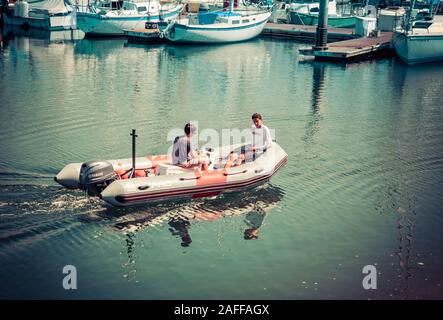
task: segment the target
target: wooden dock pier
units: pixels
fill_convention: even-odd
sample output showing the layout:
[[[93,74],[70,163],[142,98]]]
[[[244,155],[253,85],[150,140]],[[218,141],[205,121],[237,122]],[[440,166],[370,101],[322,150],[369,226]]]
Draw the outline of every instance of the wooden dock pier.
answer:
[[[393,36],[393,32],[382,32],[379,37],[361,38],[331,43],[328,46],[326,50],[315,50],[311,48],[307,49],[301,49],[300,53],[305,55],[314,56],[316,60],[346,61],[376,56],[391,55],[393,51],[390,44]]]
[[[311,42],[315,41],[316,37],[316,26],[301,25],[289,24],[285,24],[267,23],[264,28],[260,36],[272,37],[276,37],[294,40],[302,41]],[[353,39],[357,38],[358,36],[354,34],[354,29],[350,28],[336,28],[328,27],[328,41],[332,42]]]

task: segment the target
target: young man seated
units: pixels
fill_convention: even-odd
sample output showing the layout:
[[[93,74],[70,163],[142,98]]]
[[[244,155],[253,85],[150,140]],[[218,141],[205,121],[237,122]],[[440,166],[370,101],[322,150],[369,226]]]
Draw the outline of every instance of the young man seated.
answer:
[[[179,166],[183,168],[191,168],[196,167],[201,165],[201,170],[206,170],[209,162],[207,155],[203,154],[197,152],[192,150],[191,145],[191,138],[196,130],[195,126],[190,123],[187,123],[184,128],[184,135],[178,137],[174,140],[172,152],[172,164]]]
[[[264,125],[262,117],[260,113],[254,113],[252,116],[252,120],[253,124],[251,128],[252,134],[252,147],[247,149],[242,147],[239,153],[233,152],[229,155],[229,158],[224,168],[229,168],[233,166],[239,165],[246,161],[252,161],[265,152],[271,145],[272,139],[269,128]]]

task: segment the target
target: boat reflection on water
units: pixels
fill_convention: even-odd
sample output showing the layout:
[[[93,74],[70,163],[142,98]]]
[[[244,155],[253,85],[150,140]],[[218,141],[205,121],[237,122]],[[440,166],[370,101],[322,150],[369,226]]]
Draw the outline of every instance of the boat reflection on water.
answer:
[[[136,275],[137,248],[136,241],[139,232],[157,226],[167,224],[168,229],[172,236],[178,239],[182,247],[189,247],[193,241],[191,237],[191,224],[210,222],[237,217],[244,216],[240,227],[243,231],[243,239],[248,240],[258,239],[260,229],[266,216],[273,207],[277,206],[284,196],[284,190],[272,184],[268,184],[240,194],[225,194],[214,199],[196,200],[189,202],[184,202],[153,206],[143,210],[135,207],[111,208],[98,212],[100,219],[107,220],[116,220],[112,225],[113,229],[124,234],[126,248],[127,260],[122,266],[124,270],[123,277],[128,281],[138,282]],[[96,221],[98,217],[96,214],[89,222]]]
[[[262,225],[265,217],[266,215],[266,211],[261,207],[257,207],[255,211],[252,211],[246,214],[245,218],[245,222],[248,226],[248,227],[244,232],[244,239],[247,240],[253,240],[258,238],[259,234],[259,229]]]
[[[232,63],[232,59],[244,61],[255,58],[251,54],[251,50],[253,50],[254,54],[258,54],[265,58],[266,50],[259,50],[260,47],[265,47],[266,43],[258,38],[244,42],[235,43],[228,46],[221,44],[202,45],[188,44],[184,44],[179,46],[171,44],[165,45],[165,50],[169,56],[176,58],[186,58],[190,55],[198,55],[208,60],[225,61]],[[227,55],[231,59],[225,59]]]
[[[150,227],[168,224],[169,230],[174,237],[180,238],[182,246],[187,247],[192,243],[190,232],[192,223],[208,222],[222,219],[230,217],[245,215],[244,239],[257,239],[259,229],[262,225],[263,221],[268,210],[277,205],[278,202],[282,200],[284,193],[281,188],[268,184],[240,194],[228,194],[220,196],[214,199],[196,200],[158,205],[142,209],[136,207],[128,208],[109,208],[99,213],[100,219],[110,220],[114,220],[112,226],[114,230],[127,233],[135,233]],[[97,215],[89,221],[97,221]]]
[[[177,236],[181,238],[182,241],[181,244],[183,247],[187,247],[191,244],[192,240],[190,235],[189,233],[189,229],[191,224],[189,220],[178,217],[173,217],[168,223],[169,227],[170,226],[169,230],[173,236]]]
[[[313,64],[312,93],[312,114],[316,115],[320,114],[323,108],[323,98],[325,86],[325,68],[324,64],[315,62]]]
[[[31,28],[25,29],[17,26],[13,26],[5,25],[2,31],[2,37],[5,39],[11,40],[17,37],[23,37],[37,39],[46,40],[47,43],[56,42],[71,41],[82,40],[85,35],[81,30],[66,30],[52,31],[40,29]]]
[[[325,103],[325,64],[320,62],[312,62],[313,71],[312,78],[311,103],[311,108],[307,117],[306,133],[302,140],[304,141],[305,149],[307,150],[315,144],[315,138],[319,131],[321,122],[323,116],[322,115]]]

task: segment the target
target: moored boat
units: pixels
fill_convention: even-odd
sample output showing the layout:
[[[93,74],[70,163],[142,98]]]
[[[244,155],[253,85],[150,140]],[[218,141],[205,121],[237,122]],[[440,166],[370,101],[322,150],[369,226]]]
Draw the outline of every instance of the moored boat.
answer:
[[[182,4],[175,2],[162,2],[155,0],[149,0],[138,2],[130,0],[126,1],[112,0],[99,0],[94,3],[88,4],[79,4],[77,7],[77,19],[78,27],[88,35],[103,36],[124,36],[124,30],[139,29],[144,29],[147,23],[157,23],[161,21],[167,21],[178,16],[183,8]]]
[[[398,31],[394,33],[394,36],[392,42],[397,54],[404,63],[411,64],[438,61],[443,60],[443,23],[431,21],[416,21],[409,32]]]
[[[404,63],[413,64],[438,61],[443,61],[443,17],[435,15],[434,17],[432,14],[432,3],[431,1],[430,9],[431,15],[424,20],[418,20],[414,16],[415,0],[413,0],[409,8],[403,27],[395,30],[393,38],[391,42],[397,54]]]
[[[256,9],[252,10],[238,11],[233,9],[233,1],[231,0],[230,9],[226,11],[204,12],[205,13],[190,14],[187,18],[168,22],[159,22],[159,28],[161,32],[161,36],[173,42],[186,43],[226,43],[244,41],[257,37],[262,31],[271,14],[271,10],[264,10]]]
[[[31,2],[20,0],[3,8],[2,9],[2,17],[5,25],[22,27],[26,29],[31,28],[40,29],[49,31],[72,30],[77,29],[76,11],[73,5],[68,0],[55,0],[37,1]]]
[[[319,13],[319,9],[320,5],[318,0],[297,0],[286,6],[287,18],[288,23],[300,25],[309,25],[313,26],[318,24]],[[355,26],[356,22],[355,16],[350,14],[346,15],[337,13],[337,4],[336,0],[328,0],[328,26],[333,27],[344,27],[350,28]]]

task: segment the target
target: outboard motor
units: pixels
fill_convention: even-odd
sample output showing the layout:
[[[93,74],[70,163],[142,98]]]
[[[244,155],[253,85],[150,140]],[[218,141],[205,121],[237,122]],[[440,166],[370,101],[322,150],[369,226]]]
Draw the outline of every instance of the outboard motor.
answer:
[[[86,162],[81,165],[79,181],[80,186],[82,189],[87,191],[89,195],[93,196],[97,196],[109,185],[114,181],[118,179],[117,175],[114,171],[112,164],[106,161],[93,160]]]

